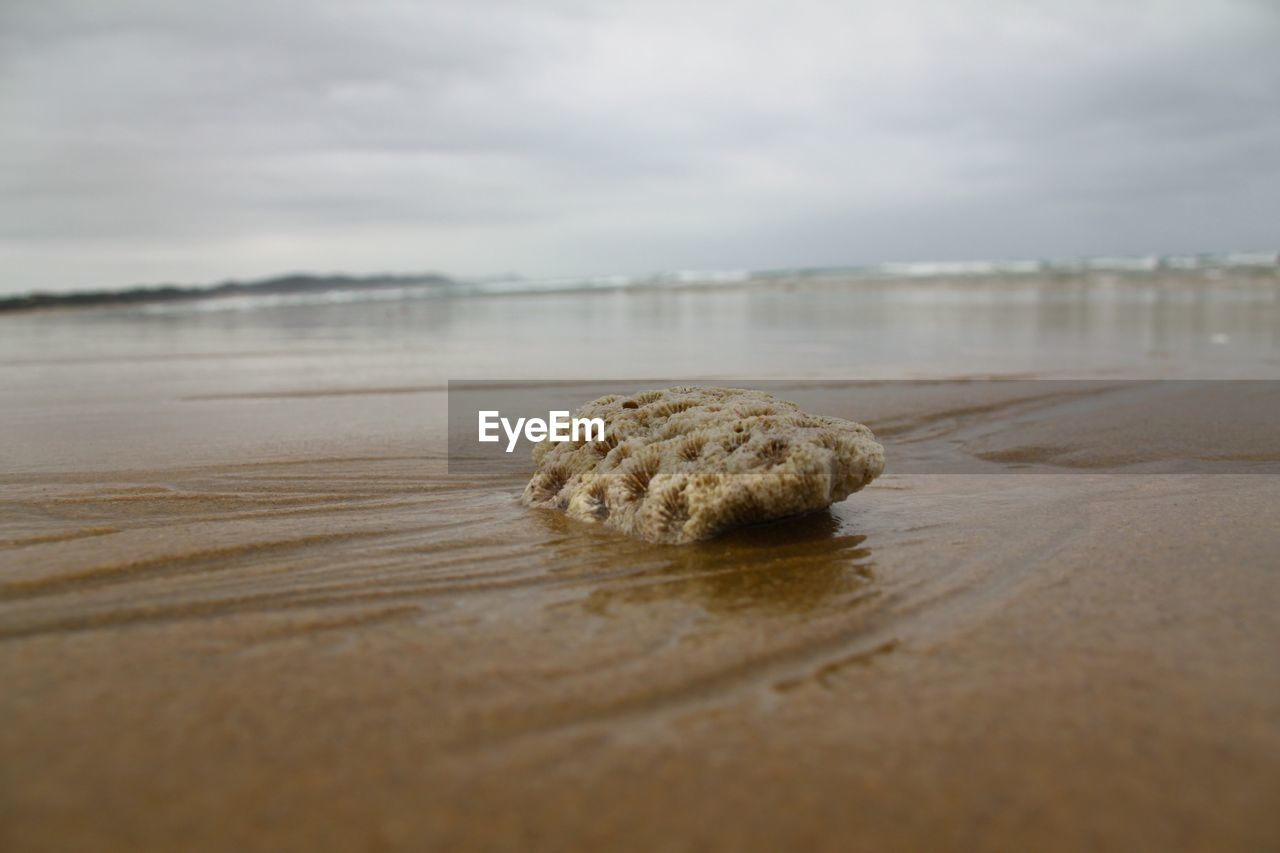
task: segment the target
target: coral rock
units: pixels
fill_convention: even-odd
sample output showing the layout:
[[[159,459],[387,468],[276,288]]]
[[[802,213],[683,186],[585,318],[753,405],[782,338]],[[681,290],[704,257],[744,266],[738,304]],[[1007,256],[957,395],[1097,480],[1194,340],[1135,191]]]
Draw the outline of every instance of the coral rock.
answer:
[[[759,391],[685,386],[627,396],[604,396],[575,411],[574,417],[604,418],[606,429],[604,441],[539,442],[532,453],[537,469],[524,492],[523,501],[530,506],[562,510],[573,518],[600,523],[649,542],[686,543],[709,538],[735,527],[818,511],[857,492],[883,472],[883,450],[867,427],[847,420],[806,414],[795,405]]]

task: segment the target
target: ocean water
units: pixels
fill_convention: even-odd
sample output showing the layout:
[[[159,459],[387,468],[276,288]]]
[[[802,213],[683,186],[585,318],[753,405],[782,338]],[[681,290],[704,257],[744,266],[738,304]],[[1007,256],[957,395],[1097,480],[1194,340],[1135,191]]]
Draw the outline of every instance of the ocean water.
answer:
[[[1243,256],[1234,261],[1183,259],[1078,262],[1073,266],[1028,262],[1020,264],[916,265],[854,271],[673,273],[653,277],[474,282],[442,287],[405,287],[292,295],[235,296],[162,304],[0,316],[0,363],[8,387],[70,382],[92,384],[95,371],[124,360],[132,363],[140,381],[208,383],[210,391],[281,391],[410,382],[435,384],[447,379],[615,376],[916,378],[963,375],[1093,376],[1118,372],[1144,377],[1231,377],[1271,375],[1280,364],[1280,268],[1261,257]],[[38,365],[53,373],[14,369]]]
[[[499,379],[905,379],[984,377],[1119,379],[1276,378],[1280,371],[1280,280],[1276,266],[1252,262],[1191,268],[1126,269],[1093,261],[1094,268],[985,268],[791,272],[766,274],[682,273],[647,279],[488,283],[442,288],[409,288],[286,296],[238,296],[159,305],[48,311],[0,316],[0,430],[8,437],[0,453],[11,469],[55,466],[94,447],[94,465],[140,464],[162,446],[207,455],[308,443],[340,444],[344,436],[385,436],[399,447],[422,446],[413,435],[443,425],[448,380]],[[280,400],[311,400],[305,415]],[[129,440],[140,433],[151,437],[148,445]]]

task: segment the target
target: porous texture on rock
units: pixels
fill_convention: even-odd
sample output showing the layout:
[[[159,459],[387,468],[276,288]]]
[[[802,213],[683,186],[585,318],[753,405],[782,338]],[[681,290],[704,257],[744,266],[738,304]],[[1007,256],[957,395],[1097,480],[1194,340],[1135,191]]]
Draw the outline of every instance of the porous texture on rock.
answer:
[[[575,418],[603,418],[606,428],[604,441],[539,442],[532,451],[536,469],[522,496],[529,506],[563,510],[571,517],[599,523],[653,543],[685,543],[706,539],[740,526],[798,515],[827,507],[857,491],[881,474],[884,465],[883,450],[867,427],[848,420],[806,414],[795,405],[759,391],[724,388],[683,386],[631,395],[604,396],[574,411]]]

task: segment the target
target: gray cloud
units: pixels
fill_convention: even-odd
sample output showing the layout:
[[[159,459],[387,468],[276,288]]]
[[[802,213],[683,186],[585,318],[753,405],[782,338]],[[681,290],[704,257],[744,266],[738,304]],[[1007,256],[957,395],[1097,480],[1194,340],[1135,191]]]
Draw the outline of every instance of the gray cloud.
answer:
[[[288,269],[439,269],[461,273],[577,274],[687,267],[768,267],[900,260],[1208,250],[1275,246],[1280,210],[1280,13],[1271,2],[1022,3],[620,2],[592,3],[223,2],[215,4],[10,0],[0,7],[0,289],[18,291],[261,275]]]

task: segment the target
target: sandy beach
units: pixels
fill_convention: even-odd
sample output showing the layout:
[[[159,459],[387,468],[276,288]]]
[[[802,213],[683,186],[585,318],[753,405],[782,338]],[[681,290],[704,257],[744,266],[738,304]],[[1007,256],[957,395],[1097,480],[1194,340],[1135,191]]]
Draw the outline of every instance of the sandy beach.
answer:
[[[1269,380],[1280,378],[1280,310],[1273,282],[1146,278],[1116,280],[843,282],[222,309],[212,305],[0,316],[0,721],[0,846],[14,850],[688,849],[1259,850],[1280,847],[1280,572],[1280,440],[1263,415],[1251,423],[1214,398],[1231,384],[1143,385],[1129,380]],[[807,409],[866,422],[886,446],[887,474],[830,511],[683,547],[650,545],[518,503],[521,475],[450,473],[446,457],[448,379],[632,381],[650,377],[780,380]],[[976,386],[954,380],[996,376],[1036,381]],[[1257,404],[1272,413],[1277,397],[1261,382]]]

